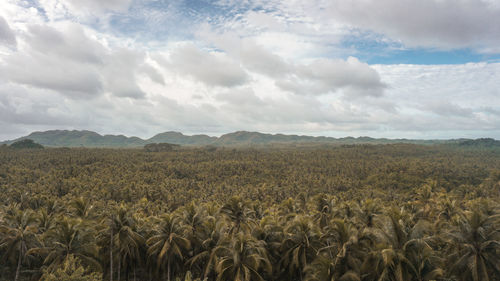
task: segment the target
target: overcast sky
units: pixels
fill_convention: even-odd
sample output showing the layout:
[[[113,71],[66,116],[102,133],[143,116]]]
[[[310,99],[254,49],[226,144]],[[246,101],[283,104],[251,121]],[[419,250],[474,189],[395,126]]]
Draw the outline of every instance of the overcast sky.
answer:
[[[277,1],[269,0],[0,0],[0,140],[11,139],[36,131],[54,129],[86,129],[101,133],[145,137],[171,130],[188,134],[201,133],[216,135],[239,130],[333,136],[364,136],[398,138],[428,138],[491,137],[500,139],[500,0],[364,0],[360,1],[338,0]]]

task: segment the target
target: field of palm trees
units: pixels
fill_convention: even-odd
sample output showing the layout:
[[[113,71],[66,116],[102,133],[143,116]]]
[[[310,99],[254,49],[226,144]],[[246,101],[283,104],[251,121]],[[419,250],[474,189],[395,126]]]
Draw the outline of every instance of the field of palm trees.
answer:
[[[12,150],[0,147],[0,280],[77,280],[81,281],[168,280],[337,280],[341,281],[370,280],[456,280],[491,281],[500,280],[500,149],[396,144],[259,149],[185,148],[167,152],[150,152],[132,149],[74,149]]]

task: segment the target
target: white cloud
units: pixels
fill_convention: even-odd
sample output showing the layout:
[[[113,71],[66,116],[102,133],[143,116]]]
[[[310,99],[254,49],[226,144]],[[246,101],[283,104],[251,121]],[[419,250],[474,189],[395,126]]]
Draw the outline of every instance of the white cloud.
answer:
[[[72,23],[64,23],[59,29],[48,25],[32,25],[28,27],[28,34],[26,40],[26,44],[30,47],[31,51],[51,56],[55,56],[81,63],[97,64],[102,63],[102,57],[106,55],[107,49],[99,42],[89,37],[80,25]]]
[[[145,56],[142,52],[126,49],[116,49],[104,58],[103,66],[101,72],[103,76],[105,87],[105,91],[107,91],[118,97],[142,98],[146,95],[137,84],[136,76],[143,63]]]
[[[247,74],[237,62],[228,57],[225,53],[217,52],[206,52],[199,49],[195,46],[191,44],[176,47],[169,55],[169,60],[165,66],[176,72],[186,76],[190,76],[197,80],[202,82],[210,86],[216,86],[231,87],[244,84],[248,78]]]
[[[370,65],[355,58],[357,52],[342,46],[342,40],[350,36],[377,36],[382,33],[388,41],[401,41],[407,46],[423,46],[433,48],[469,47],[492,53],[498,45],[497,8],[482,3],[467,10],[472,1],[460,1],[445,11],[439,5],[450,4],[449,0],[416,2],[387,0],[351,2],[311,1],[259,1],[246,4],[264,9],[240,9],[241,1],[236,1],[230,15],[217,15],[194,23],[188,28],[199,32],[179,38],[175,35],[155,41],[142,41],[141,36],[126,31],[114,34],[111,19],[130,20],[119,16],[135,4],[134,16],[141,17],[140,1],[81,1],[40,0],[40,7],[29,7],[29,3],[7,0],[0,13],[0,44],[17,47],[0,50],[0,138],[9,138],[38,130],[59,128],[95,130],[102,133],[121,133],[146,137],[162,131],[176,130],[188,133],[223,133],[236,130],[253,130],[269,132],[321,134],[334,136],[363,135],[390,137],[441,137],[486,136],[500,137],[500,94],[498,87],[500,63],[477,63],[457,65]],[[147,24],[155,23],[158,31],[165,11],[159,11],[145,19]],[[480,31],[474,20],[485,14],[490,24]],[[454,25],[450,23],[451,13],[464,18]],[[190,19],[175,9],[171,18],[183,17],[186,23]],[[166,29],[176,29],[169,21]],[[415,16],[409,15],[407,9],[414,11]],[[384,9],[374,9],[376,3]]]
[[[84,22],[89,22],[105,18],[109,12],[118,13],[122,13],[127,11],[133,0],[39,0],[40,5],[43,7],[45,14],[50,20],[58,20],[70,18],[74,18]]]
[[[374,0],[352,1],[335,0],[331,2],[328,8],[328,13],[332,18],[359,28],[369,30],[385,35],[394,41],[401,41],[406,47],[424,47],[450,49],[457,48],[473,48],[478,49],[497,46],[500,42],[500,5],[495,5],[495,1],[471,0],[456,1],[452,0]]]
[[[385,86],[380,80],[378,73],[368,65],[353,57],[349,57],[346,61],[342,60],[330,60],[326,59],[316,60],[310,64],[296,66],[292,75],[288,78],[284,80],[278,80],[276,85],[285,90],[304,95],[319,95],[323,94],[334,93],[341,89],[345,90],[346,97],[354,98],[361,96],[372,96],[377,97],[382,95]]]
[[[68,22],[61,22],[56,25],[30,25],[24,35],[23,45],[19,50],[5,57],[4,64],[0,66],[0,72],[5,80],[34,87],[53,90],[69,97],[78,99],[93,97],[107,92],[120,97],[143,98],[145,94],[137,84],[136,77],[140,71],[159,81],[160,76],[154,74],[154,70],[145,63],[145,56],[143,52],[117,47],[109,48],[87,34],[81,25]]]
[[[5,45],[9,47],[16,47],[17,43],[16,37],[13,31],[8,24],[5,19],[1,16],[0,17],[0,45]]]

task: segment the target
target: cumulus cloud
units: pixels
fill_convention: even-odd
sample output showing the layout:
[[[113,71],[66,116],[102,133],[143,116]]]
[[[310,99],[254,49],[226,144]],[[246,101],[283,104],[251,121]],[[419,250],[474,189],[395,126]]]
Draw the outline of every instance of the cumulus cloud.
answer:
[[[376,71],[367,64],[361,62],[356,58],[350,57],[345,60],[341,59],[310,59],[303,62],[299,60],[287,60],[271,51],[250,38],[241,38],[234,32],[217,33],[207,29],[200,37],[216,47],[223,50],[236,60],[241,62],[242,66],[251,71],[271,77],[276,79],[276,84],[282,89],[299,95],[320,95],[337,92],[343,89],[344,96],[352,98],[368,96],[377,97],[381,96],[385,87]]]
[[[57,91],[69,96],[82,98],[92,96],[98,94],[102,89],[102,83],[99,74],[93,66],[85,65],[69,61],[66,61],[39,54],[26,55],[20,54],[7,59],[8,66],[0,68],[0,72],[2,76],[10,81],[35,87],[49,89]]]
[[[248,69],[273,77],[282,77],[290,72],[290,65],[281,57],[267,50],[261,46],[251,43],[249,43],[242,46],[239,56],[242,62]]]
[[[72,111],[68,110],[66,102],[60,98],[58,94],[47,90],[28,88],[20,85],[12,84],[0,84],[0,122],[5,123],[6,127],[23,126],[37,126],[41,125],[66,126],[77,125],[83,123],[74,115]]]
[[[102,57],[106,55],[107,50],[102,44],[86,35],[83,28],[77,24],[69,23],[60,28],[60,30],[47,25],[32,25],[28,27],[28,35],[25,42],[30,46],[30,51],[48,55],[55,56],[81,63],[97,64],[102,63]]]
[[[17,43],[16,37],[14,32],[10,27],[4,18],[0,16],[0,45],[5,45],[9,47],[16,47]]]
[[[362,63],[354,57],[350,57],[346,60],[340,60],[322,59],[316,60],[309,64],[296,66],[292,74],[286,79],[276,81],[277,85],[282,89],[303,95],[318,95],[336,92],[343,89],[346,97],[352,98],[366,96],[378,97],[382,95],[385,86],[381,81],[380,77],[377,72],[366,63]]]
[[[120,97],[143,98],[145,94],[137,84],[136,73],[143,73],[161,82],[161,76],[145,63],[145,56],[143,52],[116,47],[112,49],[105,46],[100,42],[88,36],[80,25],[69,23],[57,27],[46,25],[30,25],[25,36],[25,47],[21,50],[6,57],[4,65],[0,65],[0,72],[4,78],[9,81],[34,87],[53,90],[69,97],[78,99],[93,97],[107,92]]]
[[[233,60],[225,54],[220,52],[210,52],[202,51],[192,44],[188,44],[176,48],[170,53],[168,62],[166,66],[171,69],[181,74],[190,76],[203,83],[210,86],[214,86],[231,87],[244,84],[248,78],[247,74],[236,61]]]
[[[148,64],[143,64],[139,67],[139,71],[142,73],[146,74],[153,82],[163,85],[165,85],[165,80],[161,73],[160,73],[158,69]]]
[[[335,19],[359,28],[376,32],[385,35],[392,40],[396,41],[401,40],[407,47],[424,47],[449,49],[454,48],[474,48],[478,49],[496,46],[500,43],[500,5],[495,5],[495,1],[475,0],[456,1],[452,0],[422,0],[418,1],[406,0],[382,0],[348,1],[337,0],[331,2],[327,12]]]
[[[495,83],[499,78],[500,63],[470,63],[462,65],[380,65],[374,66],[379,72],[384,82],[390,85],[386,92],[386,98],[390,99],[398,105],[399,111],[396,119],[389,123],[394,130],[422,132],[462,130],[481,130],[486,131],[491,130],[493,135],[498,133],[500,117],[492,108],[500,108],[500,93]]]
[[[136,70],[138,70],[144,60],[144,54],[137,51],[125,49],[118,49],[109,54],[109,56],[105,57],[104,66],[101,71],[104,79],[105,86],[106,86],[105,90],[110,92],[114,95],[121,97],[142,98],[146,95],[137,84],[136,79]]]
[[[470,47],[477,51],[494,53],[499,44],[497,12],[500,6],[490,6],[495,1],[479,2],[474,8],[469,0],[453,3],[449,0],[397,1],[388,0],[374,1],[232,1],[222,8],[223,14],[197,6],[186,11],[176,2],[179,9],[155,9],[155,5],[148,5],[148,18],[143,20],[142,1],[42,0],[35,3],[7,1],[0,14],[0,138],[10,138],[38,130],[62,128],[94,130],[103,133],[121,133],[146,137],[162,131],[176,130],[188,133],[206,133],[219,134],[237,130],[341,136],[364,135],[383,137],[500,137],[500,94],[498,87],[500,64],[483,62],[457,65],[369,65],[363,61],[362,50],[341,45],[349,38],[384,40],[403,43],[406,47],[451,48]],[[161,29],[175,30],[174,18],[193,25],[181,31],[193,33],[155,36]],[[146,41],[132,30],[152,32]],[[154,25],[154,30],[138,26],[143,22]],[[175,13],[166,22],[164,13]],[[450,21],[455,16],[464,20]]]

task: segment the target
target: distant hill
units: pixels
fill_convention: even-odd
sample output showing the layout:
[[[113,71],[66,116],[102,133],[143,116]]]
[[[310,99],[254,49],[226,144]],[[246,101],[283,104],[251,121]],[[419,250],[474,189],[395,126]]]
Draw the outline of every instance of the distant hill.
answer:
[[[215,137],[211,137],[206,135],[194,135],[190,136],[184,135],[179,132],[175,132],[169,131],[171,132],[160,133],[149,139],[145,141],[148,143],[166,143],[184,145],[206,145],[214,143],[219,138]]]
[[[378,139],[364,136],[356,138],[352,137],[337,138],[321,136],[315,137],[311,136],[297,135],[271,134],[266,134],[257,132],[237,131],[237,132],[225,134],[218,138],[213,144],[221,146],[255,145],[278,144],[301,143],[344,144],[380,144],[401,143],[424,144],[456,143],[456,140],[419,140],[397,139],[392,139],[380,138]]]
[[[3,142],[3,144],[11,144],[17,141],[28,139],[47,147],[140,147],[153,143],[165,143],[188,146],[254,146],[274,144],[375,144],[407,143],[416,144],[455,144],[467,146],[476,145],[498,145],[500,142],[492,139],[484,139],[472,140],[468,139],[446,140],[426,140],[394,139],[363,137],[356,138],[352,137],[337,138],[320,136],[318,137],[297,135],[269,134],[254,132],[241,131],[225,134],[219,137],[213,137],[206,135],[185,135],[179,132],[166,132],[158,134],[148,139],[143,139],[136,137],[129,137],[121,135],[101,135],[95,132],[88,131],[50,130],[52,131],[34,132],[28,135],[14,140]]]
[[[62,130],[49,130],[51,131],[38,132],[34,132],[24,137],[19,138],[15,140],[7,142],[7,144],[13,143],[13,142],[25,139],[30,139],[45,146],[54,147],[136,147],[144,145],[144,140],[136,137],[128,137],[121,135],[103,135],[90,131],[80,131],[72,130],[74,131]]]

